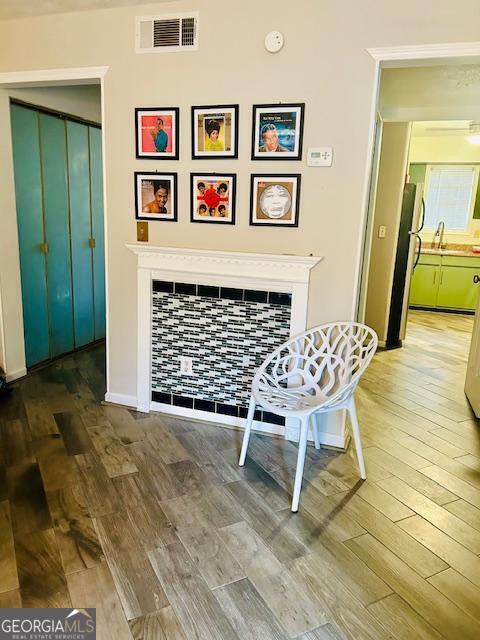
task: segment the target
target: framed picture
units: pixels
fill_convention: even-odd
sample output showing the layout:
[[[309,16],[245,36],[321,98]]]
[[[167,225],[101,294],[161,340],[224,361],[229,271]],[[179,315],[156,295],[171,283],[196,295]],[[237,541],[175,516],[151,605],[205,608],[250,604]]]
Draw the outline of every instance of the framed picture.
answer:
[[[139,172],[135,172],[136,219],[141,220],[150,220],[173,221],[177,221],[177,173]]]
[[[215,106],[192,106],[192,159],[238,158],[238,123],[239,105],[217,105]]]
[[[297,104],[265,105],[253,105],[252,152],[251,159],[256,160],[301,160],[302,155],[304,110],[304,103]]]
[[[177,160],[179,156],[179,108],[175,107],[169,108],[136,108],[135,113],[136,135],[136,159],[162,159]]]
[[[225,174],[191,173],[191,222],[197,222],[231,224],[235,224],[236,174]]]
[[[301,174],[280,174],[274,175],[270,174],[260,175],[251,175],[251,192],[250,225],[259,226],[275,226],[294,227],[298,226]]]

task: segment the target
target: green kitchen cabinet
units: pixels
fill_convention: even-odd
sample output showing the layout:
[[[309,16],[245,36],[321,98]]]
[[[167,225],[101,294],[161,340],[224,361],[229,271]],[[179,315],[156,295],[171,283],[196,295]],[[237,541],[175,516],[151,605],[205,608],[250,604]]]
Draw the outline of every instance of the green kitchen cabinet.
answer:
[[[473,267],[442,266],[440,274],[440,280],[436,306],[441,307],[448,308],[472,310],[476,308],[479,290],[479,285],[473,282],[474,276],[480,273],[480,270]]]
[[[418,306],[433,307],[437,306],[437,296],[440,277],[440,266],[435,264],[425,264],[419,263],[414,270],[411,282],[409,304]]]

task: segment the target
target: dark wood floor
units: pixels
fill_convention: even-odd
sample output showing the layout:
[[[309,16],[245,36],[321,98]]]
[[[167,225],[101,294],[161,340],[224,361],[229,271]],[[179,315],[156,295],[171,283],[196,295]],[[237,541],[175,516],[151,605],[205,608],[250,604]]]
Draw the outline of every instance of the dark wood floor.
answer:
[[[8,400],[0,401],[0,606],[97,607],[98,639],[193,640],[346,639],[457,640],[480,639],[480,437],[462,390],[472,319],[419,312],[413,314],[405,349],[377,354],[357,394],[369,480],[360,483],[353,453],[343,454],[309,448],[300,513],[289,513],[296,446],[276,438],[253,436],[246,468],[236,467],[242,433],[203,424],[144,414],[100,404],[104,390],[103,351],[98,348],[65,358],[15,384]]]

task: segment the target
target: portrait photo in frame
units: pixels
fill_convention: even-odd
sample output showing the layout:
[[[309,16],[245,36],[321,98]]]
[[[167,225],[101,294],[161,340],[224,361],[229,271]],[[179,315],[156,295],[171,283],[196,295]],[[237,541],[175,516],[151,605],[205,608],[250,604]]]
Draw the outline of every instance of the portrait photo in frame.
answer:
[[[252,136],[252,151],[251,156],[252,160],[301,160],[302,156],[304,116],[305,104],[301,103],[289,104],[253,105]]]
[[[236,184],[236,174],[226,173],[219,174],[205,173],[191,173],[191,222],[230,224],[235,224]]]
[[[179,156],[179,108],[175,107],[163,108],[144,107],[135,109],[136,153],[136,159],[178,160]]]
[[[136,214],[135,216],[137,220],[160,221],[177,221],[177,173],[141,172],[135,172],[135,192]]]
[[[250,225],[258,226],[298,227],[300,194],[301,174],[251,174],[251,183]]]
[[[233,105],[191,106],[192,128],[192,159],[234,158],[238,158],[238,127],[239,105]]]

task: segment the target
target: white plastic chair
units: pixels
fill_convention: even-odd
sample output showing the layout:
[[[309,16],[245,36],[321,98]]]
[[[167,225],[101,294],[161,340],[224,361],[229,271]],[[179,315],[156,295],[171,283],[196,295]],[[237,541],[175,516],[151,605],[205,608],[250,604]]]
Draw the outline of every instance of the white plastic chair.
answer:
[[[362,324],[353,322],[336,322],[318,326],[284,343],[265,360],[254,376],[247,420],[239,462],[240,467],[244,465],[248,447],[255,408],[258,404],[271,413],[290,418],[295,416],[300,422],[299,447],[291,511],[297,512],[302,482],[310,417],[318,414],[345,409],[349,412],[361,479],[366,479],[361,440],[354,398],[354,390],[377,349],[378,341],[376,333],[370,328]],[[318,424],[312,419],[315,447],[320,448]]]

